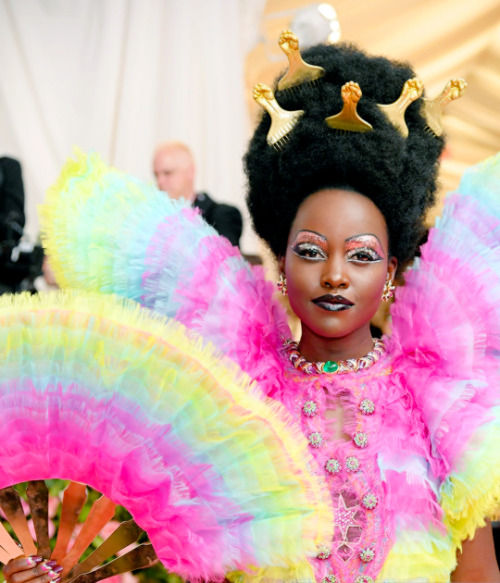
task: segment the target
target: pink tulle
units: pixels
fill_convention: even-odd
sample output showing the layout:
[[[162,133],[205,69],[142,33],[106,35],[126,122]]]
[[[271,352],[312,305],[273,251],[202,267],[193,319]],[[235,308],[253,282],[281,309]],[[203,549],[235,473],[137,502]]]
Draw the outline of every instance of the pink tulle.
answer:
[[[275,391],[279,391],[279,382],[283,369],[279,356],[283,338],[291,337],[284,310],[273,298],[275,287],[265,279],[262,268],[253,269],[241,256],[239,250],[231,245],[225,238],[209,234],[201,240],[196,256],[196,270],[191,262],[185,262],[184,266],[169,267],[165,258],[175,261],[175,257],[182,254],[176,251],[178,243],[174,218],[168,216],[155,234],[150,246],[148,263],[155,268],[144,275],[144,286],[147,291],[142,298],[145,305],[161,313],[167,312],[188,327],[214,344],[255,380],[262,382],[267,394],[273,396]],[[166,298],[161,290],[170,269],[176,274]]]
[[[224,493],[224,485],[211,468],[194,460],[187,446],[171,435],[168,428],[155,425],[127,412],[128,406],[117,394],[112,401],[98,401],[81,386],[74,385],[64,392],[61,384],[45,387],[43,391],[37,390],[29,380],[20,386],[0,384],[0,404],[7,420],[0,426],[0,439],[3,445],[0,455],[0,488],[19,482],[37,479],[60,478],[86,483],[128,509],[138,524],[147,531],[159,557],[166,567],[193,580],[220,577],[228,568],[228,560],[235,566],[250,564],[254,558],[250,547],[240,546],[244,540],[244,515]],[[233,528],[238,529],[238,549],[233,543]]]
[[[378,548],[375,559],[362,567],[363,574],[377,577],[393,542],[409,531],[429,549],[451,545],[440,503],[440,491],[455,472],[467,472],[468,461],[474,457],[474,441],[480,428],[495,421],[492,409],[498,402],[498,366],[494,352],[500,348],[499,287],[500,260],[494,232],[498,229],[498,220],[482,214],[476,202],[463,197],[451,197],[448,203],[454,227],[438,230],[431,232],[417,269],[408,274],[406,286],[399,289],[392,313],[393,339],[387,339],[388,358],[366,372],[330,378],[305,377],[292,369],[281,353],[282,339],[290,336],[284,314],[273,297],[273,286],[264,280],[263,274],[249,269],[226,241],[211,234],[203,238],[196,254],[196,269],[178,269],[168,302],[178,320],[212,342],[253,378],[259,381],[265,393],[283,402],[301,425],[306,436],[314,432],[329,434],[324,424],[326,404],[322,399],[326,391],[342,399],[345,433],[352,436],[360,427],[353,396],[362,393],[376,402],[377,414],[362,420],[363,429],[370,435],[368,447],[361,450],[329,438],[312,453],[322,468],[333,457],[345,463],[337,475],[326,474],[335,504],[341,492],[355,505],[367,491],[377,495],[377,510],[356,514],[364,536],[353,535],[347,551],[342,545],[342,533],[336,530],[339,548],[334,540],[330,559],[313,562],[319,580],[331,570],[343,580],[357,578],[356,553],[369,546]],[[155,309],[163,302],[160,291],[163,279],[158,278],[156,291],[150,277],[147,283],[149,305]],[[363,473],[346,472],[345,459],[355,454],[363,468]],[[319,406],[317,415],[309,419],[300,409],[306,400],[315,400]],[[168,236],[156,233],[162,242],[162,253],[172,253],[176,243]],[[473,298],[488,298],[481,311]],[[493,444],[484,443],[480,446],[488,450]]]
[[[376,580],[394,544],[409,540],[418,541],[417,549],[402,549],[414,560],[406,578],[445,579],[454,566],[456,545],[445,500],[458,483],[465,491],[465,501],[478,513],[469,529],[459,531],[462,538],[471,534],[491,508],[473,497],[491,495],[490,474],[498,471],[500,329],[500,207],[498,201],[500,162],[499,156],[465,175],[464,194],[449,196],[437,228],[431,231],[414,269],[406,276],[406,285],[398,289],[392,312],[393,339],[386,339],[387,355],[370,369],[347,375],[309,377],[295,370],[281,353],[281,341],[290,335],[283,310],[273,298],[273,286],[265,281],[262,270],[251,270],[240,255],[190,208],[170,208],[158,223],[146,244],[139,245],[146,255],[138,258],[138,243],[144,244],[152,217],[140,198],[144,214],[144,226],[133,210],[120,227],[134,225],[129,254],[105,215],[102,230],[107,238],[95,248],[107,259],[115,256],[114,287],[159,313],[178,319],[218,348],[260,384],[262,392],[284,403],[306,436],[319,435],[321,440],[310,448],[329,486],[334,504],[348,504],[347,510],[338,505],[330,557],[311,559],[319,581],[333,572],[341,581],[355,581],[361,573]],[[343,439],[334,436],[324,414],[337,406],[344,412]],[[171,540],[172,555],[167,558],[174,563],[192,559],[188,551]],[[373,415],[363,415],[358,407],[363,397],[376,403]],[[345,536],[339,524],[348,514],[358,524]],[[366,447],[355,447],[352,437],[361,430],[369,437]],[[180,516],[167,517],[184,537],[189,537]],[[362,564],[359,554],[368,547],[376,550],[373,560]],[[436,565],[435,548],[443,549],[450,563]],[[304,403],[314,401],[318,412],[312,416],[304,415]],[[101,215],[89,203],[88,224]],[[366,509],[362,502],[368,493],[377,504]],[[334,458],[339,464],[333,473],[326,469],[326,463]],[[359,461],[359,469],[349,469],[347,459]],[[44,449],[33,434],[31,447]],[[109,188],[110,209],[114,205],[113,188]],[[214,526],[214,541],[224,537]],[[134,486],[133,473],[125,477]],[[77,443],[72,454],[81,454]],[[207,549],[207,571],[211,558]],[[165,208],[160,198],[157,209]],[[104,476],[110,471],[103,463]],[[136,208],[131,196],[130,209]]]

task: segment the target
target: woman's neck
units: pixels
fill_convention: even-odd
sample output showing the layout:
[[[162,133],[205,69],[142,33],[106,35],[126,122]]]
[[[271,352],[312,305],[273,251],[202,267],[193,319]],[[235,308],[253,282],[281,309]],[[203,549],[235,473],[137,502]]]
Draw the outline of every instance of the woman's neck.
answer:
[[[355,358],[359,358],[365,356],[373,349],[374,345],[370,330],[369,323],[367,326],[341,338],[327,338],[319,336],[307,328],[303,327],[301,339],[299,343],[299,349],[302,356],[306,359],[312,362],[340,361]]]

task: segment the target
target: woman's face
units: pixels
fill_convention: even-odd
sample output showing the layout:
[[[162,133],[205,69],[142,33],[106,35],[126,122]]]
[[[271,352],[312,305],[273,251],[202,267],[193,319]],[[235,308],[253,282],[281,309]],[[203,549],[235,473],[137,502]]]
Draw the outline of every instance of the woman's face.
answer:
[[[286,275],[289,300],[292,308],[301,321],[303,332],[324,338],[344,338],[363,329],[368,332],[370,322],[380,303],[384,285],[388,275],[393,280],[397,263],[395,259],[389,257],[387,228],[384,217],[371,200],[356,192],[334,189],[327,189],[309,196],[300,206],[290,231],[286,254],[280,264]]]

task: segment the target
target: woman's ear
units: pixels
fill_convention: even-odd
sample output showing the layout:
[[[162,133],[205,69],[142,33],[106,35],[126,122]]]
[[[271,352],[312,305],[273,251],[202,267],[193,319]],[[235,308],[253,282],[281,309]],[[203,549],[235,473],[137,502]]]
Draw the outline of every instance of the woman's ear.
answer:
[[[285,273],[285,258],[284,256],[280,256],[279,258],[278,256],[278,265],[279,273]]]
[[[393,282],[394,282],[396,276],[398,263],[396,257],[393,256],[389,258],[388,265],[388,275],[392,283]]]

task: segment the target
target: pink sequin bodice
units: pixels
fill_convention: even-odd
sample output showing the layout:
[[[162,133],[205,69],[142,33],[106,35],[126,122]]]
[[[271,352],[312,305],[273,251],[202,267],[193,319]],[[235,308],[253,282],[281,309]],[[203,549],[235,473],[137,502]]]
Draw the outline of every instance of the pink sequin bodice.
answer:
[[[328,483],[335,510],[335,528],[333,540],[320,545],[317,556],[313,561],[318,582],[367,583],[375,580],[383,565],[394,539],[394,514],[390,508],[384,487],[379,458],[387,448],[386,438],[390,432],[394,438],[407,432],[412,423],[411,412],[404,390],[389,382],[392,371],[390,360],[386,355],[374,366],[364,371],[339,375],[320,374],[311,376],[297,370],[287,363],[284,374],[286,389],[282,396],[283,401],[300,424],[315,458]],[[399,428],[383,426],[388,417],[388,407],[400,418]],[[406,459],[419,457],[418,446],[407,452]],[[423,436],[417,434],[417,443]],[[411,440],[411,430],[406,436]]]

